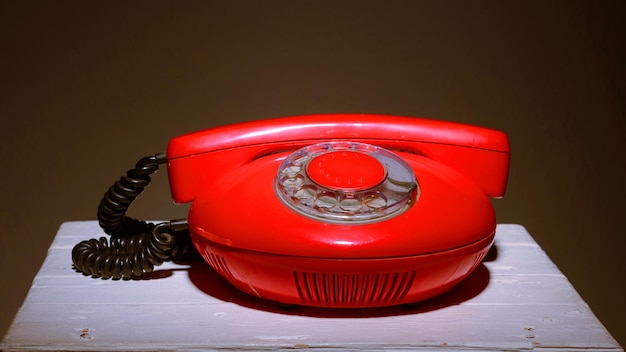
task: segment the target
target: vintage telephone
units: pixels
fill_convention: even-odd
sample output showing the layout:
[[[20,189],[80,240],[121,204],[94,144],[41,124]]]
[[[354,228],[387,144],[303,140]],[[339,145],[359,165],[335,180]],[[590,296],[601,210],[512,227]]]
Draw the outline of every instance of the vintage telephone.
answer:
[[[509,165],[509,144],[505,133],[469,125],[418,118],[365,114],[325,114],[289,117],[242,123],[208,129],[176,137],[169,142],[167,153],[145,158],[109,189],[99,206],[98,217],[102,229],[113,238],[83,241],[74,248],[72,254],[75,270],[94,277],[122,279],[136,278],[178,255],[197,251],[212,268],[237,288],[252,295],[286,304],[325,307],[374,307],[411,303],[435,296],[452,288],[478,266],[494,241],[496,227],[495,214],[489,199],[503,197],[506,187]],[[159,164],[167,164],[172,197],[176,203],[191,203],[188,220],[172,221],[154,225],[127,217],[126,210],[149,183]]]

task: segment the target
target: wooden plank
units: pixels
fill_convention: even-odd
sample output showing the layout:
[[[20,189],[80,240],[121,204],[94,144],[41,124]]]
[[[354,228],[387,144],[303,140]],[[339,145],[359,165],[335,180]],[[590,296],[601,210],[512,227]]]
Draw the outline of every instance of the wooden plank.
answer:
[[[445,307],[434,310],[410,310],[400,314],[385,315],[379,312],[367,317],[350,317],[350,312],[343,316],[337,312],[322,316],[319,311],[310,316],[306,310],[294,313],[282,313],[245,309],[235,304],[226,302],[221,304],[200,305],[174,304],[151,305],[133,304],[108,305],[86,304],[71,305],[65,304],[29,305],[23,312],[23,317],[14,326],[6,343],[13,345],[40,342],[40,348],[50,345],[65,348],[98,349],[117,344],[125,349],[140,350],[166,346],[192,348],[287,347],[306,345],[310,347],[356,346],[393,348],[397,346],[502,349],[529,349],[541,347],[559,348],[606,349],[616,348],[615,342],[608,338],[603,328],[588,310],[579,310],[569,305],[550,305],[520,309],[516,306],[501,305],[497,306],[475,305],[462,307]]]
[[[76,302],[79,296],[79,303],[92,303],[96,304],[125,302],[158,303],[174,300],[169,296],[168,288],[174,288],[185,291],[184,302],[201,304],[207,302],[207,296],[219,300],[234,300],[262,305],[269,303],[241,293],[203,264],[194,269],[184,268],[176,269],[163,278],[143,281],[120,281],[89,279],[76,274],[72,276],[47,276],[35,278],[26,302],[30,304],[66,304]],[[442,298],[440,303],[495,304],[527,304],[531,301],[535,304],[560,304],[564,302],[571,304],[585,304],[564,276],[505,274],[495,273],[482,265],[464,281]],[[164,288],[163,280],[169,281]],[[181,299],[180,295],[176,297],[177,301]],[[72,294],[68,295],[69,290]]]
[[[102,235],[96,222],[71,222],[63,224],[51,246],[48,255],[6,337],[0,345],[1,351],[70,351],[163,350],[206,351],[228,349],[269,350],[302,348],[364,350],[528,350],[557,351],[577,349],[588,351],[623,351],[594,315],[569,282],[524,229],[518,225],[499,225],[495,246],[483,263],[469,278],[447,294],[413,306],[350,310],[299,307],[284,309],[274,303],[255,298],[236,290],[203,263],[167,263],[158,269],[151,280],[112,281],[83,277],[71,268],[70,248],[80,240]]]

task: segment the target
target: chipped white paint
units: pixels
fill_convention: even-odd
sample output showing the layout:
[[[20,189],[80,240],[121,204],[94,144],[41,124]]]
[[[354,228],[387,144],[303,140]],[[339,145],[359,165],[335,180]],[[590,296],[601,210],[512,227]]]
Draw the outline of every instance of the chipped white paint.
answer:
[[[297,341],[309,339],[310,335],[300,335],[290,336],[276,335],[274,336],[257,336],[256,338],[260,339],[258,340],[271,341],[292,340],[297,340]]]
[[[73,245],[81,240],[102,235],[96,222],[68,222],[62,226],[49,250],[48,255],[10,329],[0,346],[1,351],[147,351],[156,350],[211,351],[225,349],[246,350],[313,349],[320,350],[468,350],[623,351],[593,314],[568,281],[525,230],[519,225],[499,225],[494,249],[471,276],[448,294],[414,306],[361,310],[328,310],[300,307],[288,309],[240,292],[230,286],[202,262],[181,264],[167,263],[159,268],[151,280],[113,281],[86,278],[72,270],[70,255]]]

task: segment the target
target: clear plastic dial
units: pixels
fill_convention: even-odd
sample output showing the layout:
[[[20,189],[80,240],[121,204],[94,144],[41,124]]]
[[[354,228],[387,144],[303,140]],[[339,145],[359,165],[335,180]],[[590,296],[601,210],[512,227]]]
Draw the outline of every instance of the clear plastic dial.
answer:
[[[400,214],[417,201],[419,194],[419,187],[412,169],[403,159],[388,150],[369,144],[354,142],[327,142],[301,148],[287,157],[279,167],[275,181],[276,193],[283,203],[302,215],[318,220],[333,223],[366,223],[384,220]]]

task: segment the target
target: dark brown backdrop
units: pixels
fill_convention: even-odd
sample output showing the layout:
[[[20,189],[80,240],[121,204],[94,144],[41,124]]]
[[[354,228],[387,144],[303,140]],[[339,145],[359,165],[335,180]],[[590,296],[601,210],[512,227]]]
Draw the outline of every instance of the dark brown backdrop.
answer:
[[[623,293],[626,276],[624,261],[624,180],[626,123],[624,115],[624,9],[623,1],[138,1],[128,2],[0,1],[0,6],[0,115],[2,119],[1,161],[0,292],[0,334],[5,331],[22,301],[59,225],[64,221],[94,219],[96,206],[105,189],[140,157],[164,150],[170,136],[229,122],[298,114],[330,112],[367,112],[429,117],[471,123],[507,131],[514,150],[507,198],[495,202],[500,222],[524,224],[623,346],[626,342]],[[170,205],[166,176],[162,173],[131,210],[133,216],[154,219],[183,217],[186,208]]]

